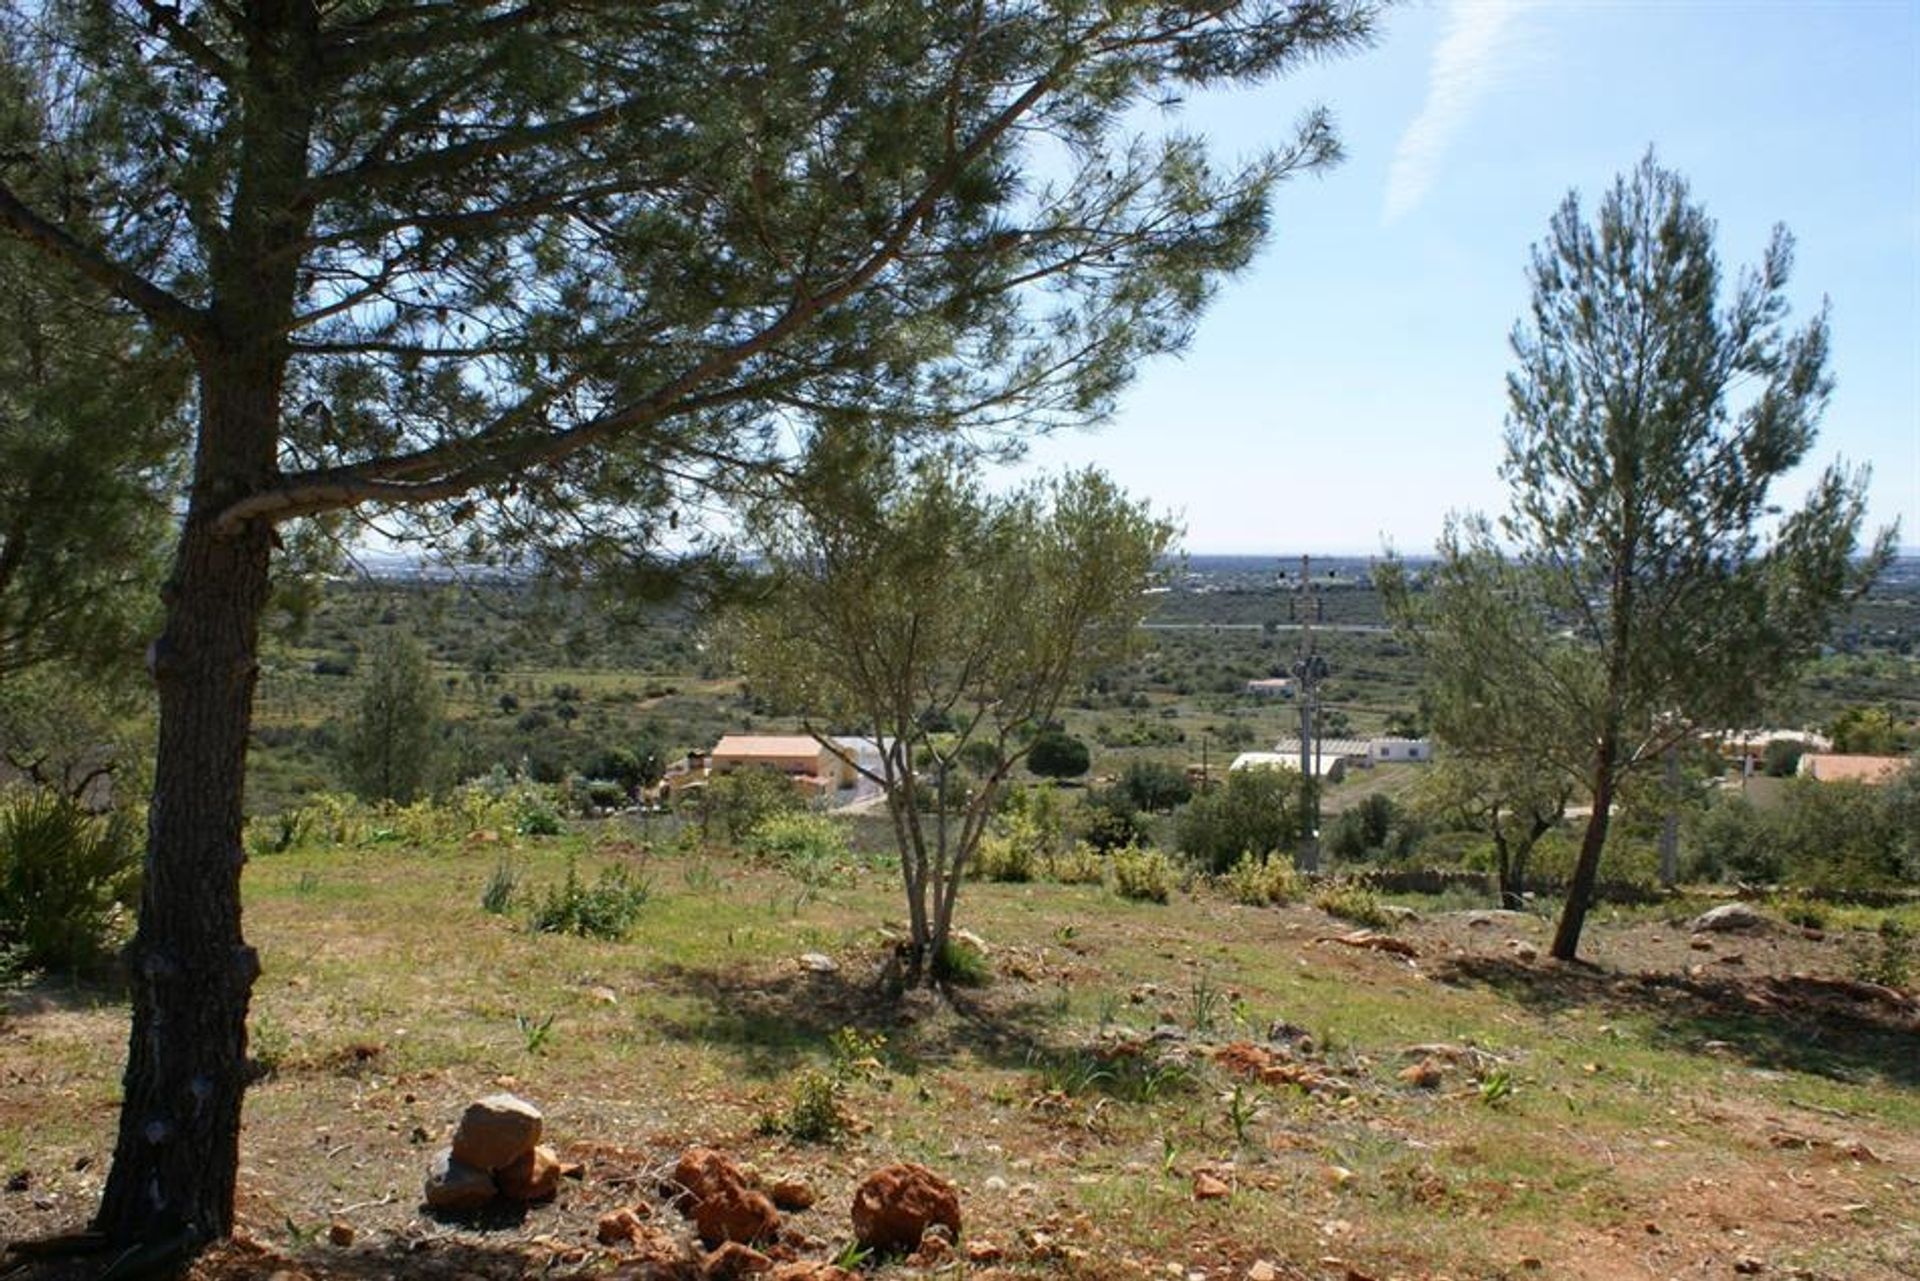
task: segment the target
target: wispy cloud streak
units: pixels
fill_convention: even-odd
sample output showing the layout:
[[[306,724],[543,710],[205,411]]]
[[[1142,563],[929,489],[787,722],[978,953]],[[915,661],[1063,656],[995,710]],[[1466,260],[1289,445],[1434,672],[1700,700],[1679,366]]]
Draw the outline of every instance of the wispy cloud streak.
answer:
[[[1384,201],[1383,221],[1390,224],[1417,207],[1431,186],[1449,146],[1481,98],[1510,70],[1514,53],[1520,47],[1515,20],[1534,0],[1452,0],[1446,30],[1435,48],[1430,68],[1427,96],[1419,115],[1402,135],[1389,170]]]

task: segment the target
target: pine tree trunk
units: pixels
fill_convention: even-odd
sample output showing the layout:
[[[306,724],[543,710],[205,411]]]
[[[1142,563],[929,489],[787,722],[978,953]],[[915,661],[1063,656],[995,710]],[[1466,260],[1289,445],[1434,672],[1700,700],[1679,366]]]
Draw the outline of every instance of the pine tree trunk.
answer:
[[[1597,872],[1609,828],[1611,803],[1614,787],[1614,771],[1611,750],[1606,750],[1593,792],[1593,807],[1550,952],[1553,957],[1565,961],[1576,959],[1578,945],[1597,880]]]
[[[202,373],[202,435],[188,514],[166,595],[166,626],[149,653],[161,711],[139,927],[127,954],[133,1013],[118,1139],[95,1227],[117,1241],[200,1243],[229,1234],[233,1226],[248,1003],[260,963],[242,935],[240,891],[245,756],[256,676],[258,625],[269,595],[270,528],[220,533],[213,520],[234,496],[270,474],[279,382],[269,374],[226,367]]]

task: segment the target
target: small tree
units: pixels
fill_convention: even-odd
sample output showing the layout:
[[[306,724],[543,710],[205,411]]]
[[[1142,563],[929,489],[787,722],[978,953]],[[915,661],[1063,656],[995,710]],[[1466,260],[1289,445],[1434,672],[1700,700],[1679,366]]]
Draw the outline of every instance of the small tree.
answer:
[[[1892,531],[1882,534],[1864,564],[1854,560],[1864,513],[1865,475],[1831,466],[1763,544],[1772,484],[1807,456],[1830,391],[1824,316],[1791,333],[1784,323],[1792,241],[1777,229],[1758,270],[1743,274],[1724,305],[1711,223],[1679,177],[1648,157],[1602,199],[1593,224],[1570,194],[1532,258],[1532,310],[1514,331],[1504,466],[1512,503],[1497,536],[1484,518],[1450,522],[1433,576],[1443,604],[1434,620],[1459,632],[1450,642],[1468,698],[1500,709],[1490,722],[1511,729],[1584,789],[1593,803],[1551,953],[1574,959],[1620,784],[1698,726],[1751,724],[1770,697],[1824,639],[1839,608],[1867,585],[1892,550]]]
[[[382,629],[365,655],[365,677],[357,710],[348,722],[342,744],[343,761],[352,789],[364,799],[409,803],[429,789],[440,742],[441,691],[432,674],[426,650],[413,637],[393,629]]]
[[[947,454],[904,462],[866,439],[836,439],[828,434],[802,484],[807,507],[764,509],[755,523],[773,576],[766,596],[736,620],[739,661],[752,688],[802,716],[809,732],[831,747],[821,725],[856,724],[872,733],[881,747],[877,769],[854,763],[884,790],[899,852],[910,923],[909,981],[938,977],[962,878],[1007,777],[1033,751],[1033,734],[1091,668],[1115,661],[1128,649],[1158,560],[1175,532],[1091,470],[994,498],[981,492],[961,459]],[[958,773],[976,741],[993,745],[996,763],[968,787]]]
[[[1561,824],[1574,787],[1570,776],[1535,758],[1464,749],[1441,758],[1421,777],[1416,806],[1436,821],[1487,836],[1492,847],[1499,900],[1503,909],[1523,909],[1529,860],[1537,843]]]
[[[1175,836],[1180,851],[1213,873],[1223,873],[1232,867],[1245,854],[1264,862],[1277,851],[1291,850],[1299,841],[1306,812],[1306,790],[1314,785],[1297,772],[1283,768],[1256,768],[1229,770],[1223,785],[1195,798],[1180,814]]]
[[[1033,774],[1056,781],[1083,776],[1088,772],[1091,762],[1089,749],[1084,742],[1061,731],[1048,731],[1037,736],[1029,748],[1026,768]]]
[[[1166,812],[1192,799],[1193,789],[1184,771],[1177,766],[1162,762],[1137,760],[1129,763],[1119,782],[1137,809],[1149,812]]]

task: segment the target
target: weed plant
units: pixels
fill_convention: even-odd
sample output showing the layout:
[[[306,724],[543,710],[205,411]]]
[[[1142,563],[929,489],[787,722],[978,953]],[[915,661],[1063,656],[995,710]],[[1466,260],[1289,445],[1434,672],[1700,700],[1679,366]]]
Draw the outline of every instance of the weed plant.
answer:
[[[1112,854],[1115,892],[1123,899],[1167,903],[1177,878],[1174,867],[1164,854],[1156,850],[1143,851],[1135,848],[1121,848]]]
[[[17,969],[85,970],[102,963],[122,938],[138,893],[141,866],[134,823],[124,815],[95,816],[65,797],[49,791],[25,791],[0,800],[0,947],[18,952]]]
[[[518,885],[518,873],[507,860],[502,859],[496,865],[482,893],[481,905],[484,912],[494,915],[504,915],[510,910]]]
[[[1239,903],[1252,906],[1284,905],[1294,900],[1298,893],[1298,881],[1291,866],[1282,858],[1260,859],[1250,852],[1243,855],[1235,865],[1220,878],[1221,886],[1230,898]]]
[[[1332,916],[1368,929],[1389,929],[1394,920],[1372,892],[1350,882],[1337,882],[1325,886],[1314,895],[1313,905]]]
[[[529,924],[535,932],[564,934],[613,941],[624,940],[653,892],[650,880],[617,865],[606,869],[591,887],[581,880],[575,862],[569,859],[565,881],[551,888],[534,909]]]

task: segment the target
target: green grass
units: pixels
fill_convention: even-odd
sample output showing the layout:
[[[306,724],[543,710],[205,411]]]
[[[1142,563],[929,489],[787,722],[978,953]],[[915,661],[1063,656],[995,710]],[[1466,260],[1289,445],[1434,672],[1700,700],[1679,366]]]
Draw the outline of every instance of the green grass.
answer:
[[[1489,1276],[1577,1230],[1631,1221],[1685,1169],[1733,1179],[1782,1178],[1810,1158],[1766,1147],[1765,1115],[1814,1125],[1834,1111],[1878,1149],[1920,1131],[1920,1088],[1852,1053],[1822,1059],[1760,1021],[1685,1019],[1614,992],[1603,975],[1549,1000],[1520,969],[1498,982],[1439,981],[1436,948],[1416,924],[1400,931],[1427,950],[1418,964],[1315,942],[1331,924],[1313,907],[1244,908],[1213,892],[1174,893],[1166,905],[1129,903],[1098,886],[967,884],[957,922],[984,935],[996,981],[900,1022],[879,978],[904,917],[896,873],[857,859],[820,886],[767,861],[703,851],[697,864],[646,855],[653,891],[625,942],[530,932],[519,912],[486,913],[482,893],[505,858],[530,888],[635,862],[630,848],[582,833],[488,844],[301,846],[252,861],[245,876],[248,932],[265,962],[252,1009],[257,1041],[279,1068],[249,1094],[245,1156],[249,1193],[302,1223],[418,1179],[424,1149],[406,1138],[416,1125],[436,1136],[466,1099],[508,1080],[547,1109],[558,1142],[592,1139],[668,1157],[679,1142],[717,1142],[776,1169],[807,1160],[835,1196],[854,1170],[890,1159],[923,1159],[970,1189],[969,1233],[1002,1242],[1051,1211],[1091,1217],[1068,1236],[1096,1262],[1123,1256],[1244,1268],[1253,1256],[1208,1256],[1224,1238],[1296,1262],[1336,1252],[1365,1271]],[[0,1044],[0,1107],[35,1107],[35,1126],[0,1125],[0,1166],[67,1170],[81,1154],[105,1162],[125,1017],[110,1004],[14,1020]],[[1263,1039],[1280,1019],[1309,1030],[1322,1049],[1312,1064],[1344,1082],[1344,1096],[1229,1079],[1191,1044]],[[1414,1090],[1397,1079],[1406,1045],[1470,1043],[1499,1056],[1513,1092],[1494,1106],[1469,1070],[1451,1066],[1438,1090]],[[1899,1257],[1880,1172],[1842,1167],[1859,1202],[1881,1208],[1841,1258]],[[795,1109],[795,1082],[872,1056],[883,1069],[834,1077],[855,1129],[823,1127],[820,1107]],[[1228,1162],[1241,1189],[1228,1206],[1194,1203],[1188,1180],[1194,1167]],[[994,1177],[1037,1186],[1034,1202],[978,1193]],[[835,956],[838,974],[809,975],[794,960],[808,950]],[[311,1160],[316,1131],[353,1153],[327,1166]],[[1166,1022],[1188,1039],[1123,1051]],[[1703,1055],[1710,1034],[1732,1041],[1742,1054]],[[1334,1221],[1354,1225],[1352,1239],[1326,1236]]]

